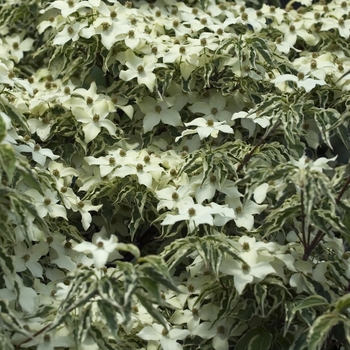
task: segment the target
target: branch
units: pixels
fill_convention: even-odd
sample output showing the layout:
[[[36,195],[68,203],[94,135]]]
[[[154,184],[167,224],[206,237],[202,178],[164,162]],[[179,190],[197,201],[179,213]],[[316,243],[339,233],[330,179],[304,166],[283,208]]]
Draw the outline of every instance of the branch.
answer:
[[[240,172],[243,168],[248,162],[251,158],[257,149],[266,141],[267,137],[281,125],[281,123],[279,120],[274,126],[273,128],[272,128],[267,132],[265,134],[254,147],[244,158],[239,165],[237,169],[237,172]]]
[[[341,198],[345,192],[350,183],[350,174],[347,180],[339,193],[336,199],[336,204],[340,204],[339,203],[341,199]]]

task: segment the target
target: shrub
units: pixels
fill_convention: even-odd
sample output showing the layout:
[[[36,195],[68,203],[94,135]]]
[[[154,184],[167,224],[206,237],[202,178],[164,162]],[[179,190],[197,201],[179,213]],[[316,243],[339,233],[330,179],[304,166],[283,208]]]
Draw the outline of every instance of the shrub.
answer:
[[[209,0],[178,2],[168,0],[123,2],[112,0],[12,0],[4,3],[0,11],[0,158],[2,182],[0,186],[0,339],[1,349],[214,349],[349,349],[350,321],[349,209],[348,126],[350,12],[347,1],[316,2],[302,0],[299,9],[293,9],[291,1],[285,9],[252,1],[225,2]]]

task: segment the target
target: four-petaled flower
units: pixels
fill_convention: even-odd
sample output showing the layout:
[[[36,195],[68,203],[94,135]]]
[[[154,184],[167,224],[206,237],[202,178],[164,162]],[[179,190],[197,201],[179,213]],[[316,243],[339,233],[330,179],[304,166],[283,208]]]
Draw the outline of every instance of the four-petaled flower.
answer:
[[[105,240],[101,237],[97,237],[96,244],[89,242],[83,242],[75,246],[73,249],[79,252],[90,253],[93,255],[94,263],[95,268],[102,268],[107,262],[110,254],[114,252],[118,246],[118,240],[116,236],[112,235],[109,240]]]
[[[125,64],[129,69],[120,72],[120,77],[122,80],[129,81],[137,77],[138,84],[145,84],[150,91],[153,91],[156,81],[156,76],[153,72],[156,68],[161,67],[167,67],[163,64],[157,63],[158,59],[155,55],[146,55],[142,58],[135,55],[132,50],[128,49],[125,54]]]

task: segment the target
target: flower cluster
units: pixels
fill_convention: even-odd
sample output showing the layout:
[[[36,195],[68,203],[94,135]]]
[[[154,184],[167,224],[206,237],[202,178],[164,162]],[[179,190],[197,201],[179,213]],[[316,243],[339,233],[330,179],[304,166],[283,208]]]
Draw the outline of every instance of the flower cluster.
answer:
[[[224,350],[231,348],[300,349],[303,343],[311,349],[330,347],[335,342],[347,347],[343,327],[348,330],[350,270],[348,248],[349,232],[349,182],[345,146],[350,147],[348,138],[350,54],[348,48],[350,7],[346,1],[334,0],[327,3],[302,0],[298,10],[239,0],[235,2],[216,0],[175,2],[168,0],[146,1],[86,0],[13,0],[0,8],[0,227],[0,343],[3,348],[63,349],[179,349],[194,348]],[[335,142],[345,143],[340,153]]]

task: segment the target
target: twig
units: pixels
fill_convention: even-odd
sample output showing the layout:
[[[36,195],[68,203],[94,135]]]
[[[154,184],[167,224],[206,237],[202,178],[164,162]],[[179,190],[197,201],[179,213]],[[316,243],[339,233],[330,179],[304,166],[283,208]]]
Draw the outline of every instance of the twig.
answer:
[[[305,220],[304,203],[304,192],[301,188],[300,190],[300,194],[301,208],[301,231],[303,239],[304,242],[308,244],[309,242],[309,237],[307,241],[306,239],[305,232]]]
[[[267,132],[265,134],[254,147],[244,158],[239,165],[237,169],[237,172],[240,172],[243,168],[248,162],[258,148],[266,141],[267,137],[281,125],[281,123],[279,120],[274,126],[273,128],[272,128]]]
[[[350,174],[347,180],[339,193],[335,201],[336,201],[336,204],[339,204],[341,198],[345,192],[350,183]]]

